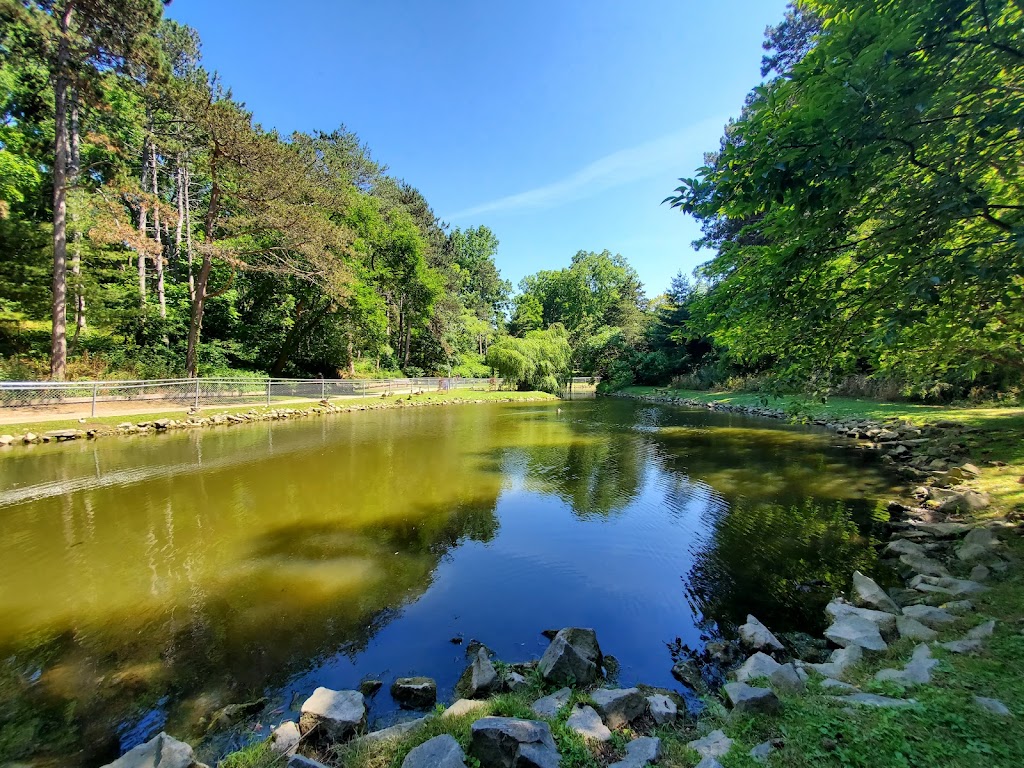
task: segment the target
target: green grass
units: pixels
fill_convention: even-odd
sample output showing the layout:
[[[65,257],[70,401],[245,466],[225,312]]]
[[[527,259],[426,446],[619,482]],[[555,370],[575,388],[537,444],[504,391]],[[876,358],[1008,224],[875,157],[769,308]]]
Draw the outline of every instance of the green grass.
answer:
[[[230,755],[218,764],[218,768],[284,768],[286,761],[282,756],[272,751],[269,747],[269,742],[264,741],[250,746]]]
[[[965,444],[968,454],[982,471],[982,475],[969,484],[991,496],[993,505],[989,516],[1004,513],[1014,509],[1024,510],[1024,448],[1024,408],[981,405],[935,405],[901,402],[884,402],[853,398],[832,398],[825,404],[811,403],[799,396],[766,397],[757,393],[709,392],[653,387],[629,387],[622,394],[680,397],[708,403],[721,403],[742,406],[756,406],[765,405],[812,417],[851,418],[859,417],[872,420],[900,419],[919,426],[940,421],[953,421],[973,429],[961,437],[951,435],[946,441]]]
[[[433,392],[414,395],[407,395],[329,398],[332,404],[340,408],[361,407],[384,408],[397,408],[416,403],[431,404],[455,404],[481,400],[487,401],[508,400],[555,400],[556,396],[542,392],[460,390],[452,392]],[[173,410],[164,409],[137,413],[87,418],[82,422],[77,418],[41,421],[30,421],[0,425],[0,434],[21,435],[31,431],[40,435],[50,431],[65,429],[95,430],[109,432],[119,424],[127,422],[136,423],[164,418],[185,419],[188,407],[183,406]],[[283,402],[269,407],[250,404],[230,407],[204,406],[199,415],[207,417],[220,414],[239,414],[254,411],[261,413],[282,408],[305,409],[317,405],[315,400]]]

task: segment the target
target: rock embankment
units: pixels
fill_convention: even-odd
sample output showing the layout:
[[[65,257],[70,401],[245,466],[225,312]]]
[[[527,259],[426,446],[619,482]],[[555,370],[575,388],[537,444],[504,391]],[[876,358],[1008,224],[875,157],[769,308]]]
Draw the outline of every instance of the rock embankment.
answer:
[[[182,419],[162,418],[153,420],[125,421],[113,427],[99,426],[82,429],[64,429],[48,431],[38,434],[30,432],[15,435],[7,434],[0,435],[0,449],[23,445],[91,439],[115,435],[141,435],[162,434],[171,431],[209,427],[230,426],[247,423],[288,420],[337,414],[387,409],[469,404],[518,402],[533,402],[552,399],[547,397],[516,397],[430,400],[419,401],[409,398],[389,397],[374,403],[348,406],[340,406],[325,400],[307,408],[253,408],[244,412],[218,413],[201,417],[200,412],[190,409]]]

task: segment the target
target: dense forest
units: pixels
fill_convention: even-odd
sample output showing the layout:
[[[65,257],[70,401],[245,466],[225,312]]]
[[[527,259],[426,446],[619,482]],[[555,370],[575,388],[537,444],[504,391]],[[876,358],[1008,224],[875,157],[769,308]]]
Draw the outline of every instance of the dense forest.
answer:
[[[1024,41],[1024,7],[1016,0],[800,0],[766,34],[761,83],[751,91],[713,153],[664,203],[697,219],[709,261],[649,300],[634,268],[618,254],[578,252],[566,267],[528,275],[514,292],[495,266],[498,238],[485,226],[451,230],[412,185],[393,177],[351,130],[284,136],[263,129],[201,60],[198,33],[164,18],[158,0],[0,1],[0,94],[0,377],[261,373],[323,376],[502,375],[510,385],[557,391],[569,375],[600,375],[606,387],[675,382],[690,387],[737,385],[773,390],[951,397],[1019,391],[1024,364]]]
[[[490,374],[483,360],[491,341],[502,331],[510,287],[494,265],[498,239],[485,227],[448,230],[416,187],[394,177],[344,125],[330,132],[284,136],[262,128],[216,76],[203,68],[198,33],[163,17],[159,0],[32,2],[0,1],[0,89],[3,117],[0,129],[0,341],[5,377],[112,375],[156,376],[256,372],[286,375]]]

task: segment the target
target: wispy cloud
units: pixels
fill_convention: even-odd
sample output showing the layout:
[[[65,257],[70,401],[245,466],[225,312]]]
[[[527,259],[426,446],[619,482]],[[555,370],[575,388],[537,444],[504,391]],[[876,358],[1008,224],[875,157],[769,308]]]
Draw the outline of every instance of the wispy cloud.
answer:
[[[448,216],[451,221],[475,217],[488,213],[502,213],[550,208],[588,197],[617,186],[669,172],[675,176],[687,174],[692,168],[679,164],[689,160],[694,166],[700,162],[704,151],[712,148],[707,142],[720,131],[726,118],[715,118],[702,121],[682,131],[675,132],[636,146],[616,151],[592,162],[562,179],[528,190],[469,207]]]

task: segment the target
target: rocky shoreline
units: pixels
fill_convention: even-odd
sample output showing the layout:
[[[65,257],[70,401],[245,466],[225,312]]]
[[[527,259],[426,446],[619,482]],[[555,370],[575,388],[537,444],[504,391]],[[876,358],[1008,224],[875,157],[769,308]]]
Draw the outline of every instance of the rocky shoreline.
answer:
[[[56,442],[66,442],[112,436],[160,434],[172,431],[260,422],[289,420],[338,414],[389,409],[468,404],[548,401],[551,397],[453,398],[441,400],[417,401],[410,397],[382,396],[379,402],[349,406],[339,406],[327,400],[320,400],[317,405],[306,408],[279,408],[263,409],[253,408],[243,413],[218,413],[208,416],[201,416],[199,411],[190,408],[183,419],[164,418],[122,422],[115,427],[52,430],[40,433],[0,434],[0,448]]]
[[[721,703],[729,718],[774,717],[782,713],[790,696],[815,696],[851,715],[859,708],[911,709],[919,707],[913,691],[929,684],[942,654],[977,654],[996,630],[996,620],[980,614],[973,602],[1017,564],[1000,537],[1024,532],[1020,526],[1000,519],[977,525],[963,517],[987,506],[989,500],[963,483],[978,473],[965,459],[960,425],[940,423],[923,429],[904,423],[847,419],[815,422],[882,454],[905,477],[920,482],[910,502],[891,502],[882,557],[901,578],[901,585],[887,590],[861,572],[854,572],[848,594],[834,597],[826,607],[827,628],[820,639],[809,638],[799,651],[787,637],[785,643],[754,616],[749,616],[733,639],[709,644],[708,651],[729,675],[720,692],[711,689],[696,661],[680,660],[671,671],[691,692]],[[287,768],[325,768],[323,760],[380,748],[385,741],[422,741],[408,752],[401,767],[555,768],[563,763],[564,731],[582,739],[611,768],[639,768],[657,763],[663,752],[661,733],[685,721],[703,735],[684,744],[699,756],[698,768],[721,768],[720,759],[735,751],[735,742],[721,730],[688,718],[683,696],[641,685],[627,689],[608,685],[605,656],[592,629],[572,627],[545,633],[551,641],[540,660],[515,664],[496,662],[486,647],[478,644],[467,649],[469,663],[456,690],[459,698],[446,709],[436,707],[436,684],[429,678],[400,678],[391,684],[391,696],[405,708],[434,711],[417,719],[367,734],[365,696],[375,694],[383,684],[374,680],[360,691],[315,690],[302,706],[299,720],[280,723],[266,744]],[[141,768],[156,763],[165,768],[202,768],[189,746],[162,734],[114,762],[107,768]],[[902,642],[910,657],[878,670],[872,680],[895,685],[902,694],[882,695],[858,687],[851,673]],[[497,717],[490,714],[491,703],[503,694],[535,694],[528,717]],[[451,718],[475,717],[465,743],[445,733],[424,739],[415,736]],[[640,398],[776,418],[788,417],[775,409],[712,405],[683,398]],[[975,694],[969,704],[990,718],[1011,718],[1013,714],[1003,701]],[[761,764],[786,744],[781,738],[754,745],[748,757]]]

